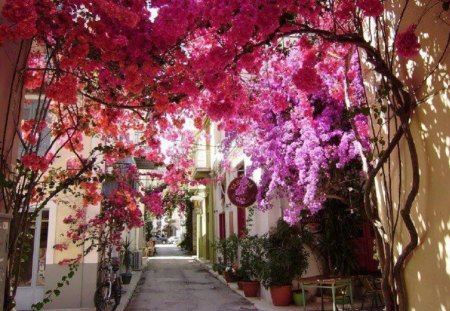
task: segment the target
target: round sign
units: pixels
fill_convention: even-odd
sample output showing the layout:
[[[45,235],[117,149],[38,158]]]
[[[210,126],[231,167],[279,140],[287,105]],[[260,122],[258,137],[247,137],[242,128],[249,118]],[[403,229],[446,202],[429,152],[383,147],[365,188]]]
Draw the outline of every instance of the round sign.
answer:
[[[257,186],[254,181],[246,177],[241,176],[236,178],[231,181],[228,187],[227,193],[230,200],[233,204],[239,207],[248,207],[253,204],[256,200],[257,190]]]

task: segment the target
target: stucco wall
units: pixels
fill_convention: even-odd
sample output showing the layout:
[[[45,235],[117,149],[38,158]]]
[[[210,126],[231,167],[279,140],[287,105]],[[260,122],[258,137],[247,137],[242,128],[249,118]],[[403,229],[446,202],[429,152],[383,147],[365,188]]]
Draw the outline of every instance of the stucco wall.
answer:
[[[50,304],[45,307],[48,309],[73,308],[94,308],[94,295],[96,286],[97,264],[91,263],[82,263],[74,276],[70,281],[70,285],[64,287],[61,291],[61,295],[55,298]],[[66,274],[68,271],[67,266],[63,266],[56,264],[46,265],[46,290],[56,288],[56,284],[60,281],[62,275]]]
[[[23,69],[26,64],[26,60],[30,47],[31,42],[25,41],[20,42],[6,42],[0,46],[0,149],[4,148],[3,154],[0,154],[8,164],[13,164],[17,156],[17,141],[14,146],[15,125],[20,116],[20,110],[23,96],[22,91],[22,80],[20,75],[16,73]],[[3,203],[0,199],[0,212],[4,211]],[[3,6],[5,0],[0,0],[0,11]],[[0,14],[0,22],[4,21]]]
[[[420,169],[420,190],[413,207],[412,216],[419,233],[419,245],[407,264],[405,279],[408,291],[409,311],[432,310],[449,311],[450,307],[450,195],[449,187],[450,169],[450,117],[449,113],[450,103],[448,89],[450,83],[449,76],[449,51],[444,56],[442,64],[436,67],[436,62],[441,56],[447,41],[450,27],[438,17],[442,5],[438,4],[423,18],[416,31],[420,36],[421,51],[419,56],[411,60],[397,59],[394,66],[396,73],[411,91],[415,89],[415,96],[419,99],[440,89],[439,93],[420,103],[412,118],[411,129],[418,152]],[[393,188],[402,187],[401,202],[404,202],[406,190],[411,186],[412,174],[407,147],[403,141],[401,147],[401,165],[396,158],[391,163],[392,172],[391,177]],[[411,23],[416,23],[424,8],[424,3],[411,1],[399,29],[403,32]],[[374,100],[374,96],[377,80],[369,69],[365,68],[366,87],[370,100]],[[404,226],[401,222],[397,236],[396,251],[401,250],[409,240]],[[387,8],[388,23],[398,20],[401,10],[400,4],[394,1],[390,1],[394,6]],[[385,189],[379,179],[377,186],[377,195],[382,203]],[[437,67],[435,73],[419,88],[426,74]],[[381,207],[380,214],[384,222],[385,208]],[[388,29],[392,34],[395,24],[388,24]],[[398,201],[398,192],[394,191],[394,198]]]

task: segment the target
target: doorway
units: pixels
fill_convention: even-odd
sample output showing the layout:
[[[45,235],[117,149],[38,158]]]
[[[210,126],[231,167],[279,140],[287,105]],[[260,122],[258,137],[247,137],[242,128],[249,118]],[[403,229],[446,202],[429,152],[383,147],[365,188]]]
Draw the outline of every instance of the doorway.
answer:
[[[35,221],[31,223],[28,234],[32,236],[29,241],[28,252],[24,258],[24,262],[20,269],[19,278],[16,296],[17,310],[31,310],[31,305],[42,300],[44,295],[45,279],[46,256],[49,221],[49,210],[43,210],[38,215]]]

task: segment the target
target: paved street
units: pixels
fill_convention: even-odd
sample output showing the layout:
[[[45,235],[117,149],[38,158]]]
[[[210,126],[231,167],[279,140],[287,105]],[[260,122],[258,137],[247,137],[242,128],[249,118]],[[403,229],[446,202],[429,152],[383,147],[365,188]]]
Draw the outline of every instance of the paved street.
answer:
[[[211,311],[256,310],[249,302],[235,293],[222,283],[209,274],[200,264],[194,261],[191,257],[186,257],[176,246],[162,245],[157,245],[157,256],[151,258],[147,271],[144,272],[145,279],[137,289],[126,311],[139,311],[143,310],[160,311]]]

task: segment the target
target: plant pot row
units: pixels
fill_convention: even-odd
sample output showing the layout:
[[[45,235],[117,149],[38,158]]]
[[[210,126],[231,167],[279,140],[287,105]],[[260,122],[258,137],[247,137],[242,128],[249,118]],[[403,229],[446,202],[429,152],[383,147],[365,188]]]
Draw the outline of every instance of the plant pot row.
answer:
[[[292,285],[287,285],[285,286],[274,286],[270,287],[272,302],[275,306],[286,306],[290,305],[293,299],[295,304],[299,306],[303,306],[303,295],[301,291],[292,291]],[[245,297],[258,297],[259,293],[260,283],[257,281],[238,281],[238,288],[244,291]]]
[[[300,276],[307,270],[308,264],[308,254],[303,246],[309,239],[308,233],[297,227],[291,226],[282,219],[278,220],[276,227],[272,228],[269,233],[262,236],[247,236],[243,239],[235,241],[231,238],[217,242],[225,245],[220,250],[220,258],[219,263],[225,266],[224,278],[228,282],[239,280],[260,280],[263,287],[270,290],[273,304],[276,306],[285,306],[291,304],[293,295],[292,290],[292,283],[295,277]],[[239,287],[243,290],[246,297],[254,297],[259,294],[260,282],[240,282]],[[238,266],[236,263],[237,259],[238,247],[240,247],[240,262]],[[220,268],[218,264],[215,268]]]
[[[270,288],[271,295],[272,301],[275,306],[285,306],[289,305],[292,301],[293,300],[295,304],[299,306],[303,306],[303,295],[301,291],[292,291],[292,285],[287,285],[285,286],[274,286]],[[305,299],[306,297],[306,291],[305,293]]]

